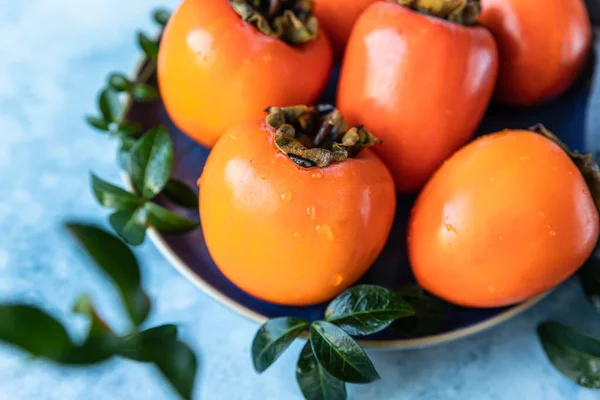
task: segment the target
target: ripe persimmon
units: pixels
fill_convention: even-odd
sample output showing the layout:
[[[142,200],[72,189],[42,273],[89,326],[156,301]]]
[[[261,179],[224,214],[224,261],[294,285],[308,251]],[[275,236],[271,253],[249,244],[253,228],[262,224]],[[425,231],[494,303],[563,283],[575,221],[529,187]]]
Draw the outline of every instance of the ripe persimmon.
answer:
[[[337,100],[337,105],[350,124],[362,124],[386,143],[375,150],[389,168],[399,192],[414,192],[419,190],[442,162],[471,138],[478,126],[491,99],[496,81],[498,65],[496,45],[491,33],[484,28],[470,25],[476,22],[479,3],[474,0],[396,0],[403,5],[390,2],[377,2],[366,9],[356,22],[347,47],[342,67]]]
[[[362,12],[370,5],[379,0],[315,0],[314,14],[323,26],[332,43],[336,55],[338,59],[342,58],[348,39],[355,22]]]
[[[592,157],[567,152],[558,139],[540,126],[533,131],[507,130],[479,138],[455,153],[435,174],[420,194],[412,211],[408,229],[408,249],[411,266],[418,282],[423,288],[448,301],[467,307],[493,307],[504,306],[524,301],[557,285],[574,273],[592,253],[599,235],[598,197],[600,172]]]
[[[505,103],[526,106],[533,105],[554,98],[566,90],[575,80],[583,68],[590,50],[592,33],[588,15],[583,0],[481,0],[482,8],[479,23],[489,29],[495,37],[498,43],[500,58],[499,80],[496,91],[498,99]]]
[[[297,106],[288,108],[270,108],[267,119],[245,123],[231,129],[221,137],[210,154],[202,174],[200,184],[200,214],[207,247],[216,264],[226,277],[243,290],[263,300],[284,305],[307,305],[325,301],[340,293],[356,281],[371,265],[380,253],[389,234],[395,212],[395,194],[392,177],[383,163],[367,148],[379,141],[360,127],[350,129],[334,108]]]
[[[211,147],[224,131],[242,122],[259,118],[266,107],[273,104],[290,105],[313,102],[319,97],[327,82],[333,61],[333,52],[328,39],[311,13],[312,2],[301,0],[280,1],[276,0],[184,0],[169,21],[162,37],[158,60],[158,81],[162,99],[171,118],[182,131],[203,145]]]

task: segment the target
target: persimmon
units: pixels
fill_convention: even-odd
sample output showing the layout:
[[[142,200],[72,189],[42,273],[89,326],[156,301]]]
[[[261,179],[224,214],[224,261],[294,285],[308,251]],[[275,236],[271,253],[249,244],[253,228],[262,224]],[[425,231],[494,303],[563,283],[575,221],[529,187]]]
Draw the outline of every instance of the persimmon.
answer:
[[[357,21],[350,37],[342,66],[337,99],[337,105],[350,124],[362,124],[386,143],[375,150],[389,168],[399,192],[414,192],[420,189],[443,161],[472,137],[482,118],[493,93],[497,75],[498,63],[497,51],[494,39],[487,29],[471,25],[476,22],[479,2],[471,0],[398,0],[402,5],[391,2],[378,2],[367,8]]]
[[[273,104],[290,105],[313,102],[319,97],[327,82],[333,61],[333,54],[330,42],[311,13],[312,0],[256,0],[183,0],[169,21],[162,37],[158,59],[158,81],[162,99],[171,118],[182,131],[203,145],[212,147],[223,132],[244,121],[260,118],[266,107]]]
[[[376,139],[361,127],[349,129],[337,110],[327,107],[296,106],[288,108],[270,108],[266,120],[248,122],[233,128],[221,137],[210,154],[200,180],[200,212],[206,244],[215,263],[225,276],[247,293],[270,302],[285,305],[305,305],[323,302],[342,292],[357,280],[371,265],[380,253],[389,234],[395,212],[395,193],[391,176],[384,164],[367,148],[377,143]]]
[[[342,58],[347,42],[354,24],[362,12],[370,5],[379,0],[315,0],[314,14],[318,20],[323,26],[332,44],[338,59]]]
[[[478,21],[493,33],[498,43],[500,58],[499,80],[496,92],[499,100],[512,105],[527,106],[534,105],[551,99],[563,93],[576,79],[582,70],[590,50],[592,32],[584,1],[580,0],[481,0],[483,10]]]
[[[600,193],[600,173],[591,155],[584,156],[570,152],[549,132],[539,125],[534,131],[507,130],[479,138],[457,152],[443,164],[421,192],[413,208],[408,227],[408,250],[410,262],[417,281],[423,288],[448,301],[467,307],[494,307],[511,305],[526,300],[559,284],[573,274],[591,254],[598,239],[599,229],[598,201]]]

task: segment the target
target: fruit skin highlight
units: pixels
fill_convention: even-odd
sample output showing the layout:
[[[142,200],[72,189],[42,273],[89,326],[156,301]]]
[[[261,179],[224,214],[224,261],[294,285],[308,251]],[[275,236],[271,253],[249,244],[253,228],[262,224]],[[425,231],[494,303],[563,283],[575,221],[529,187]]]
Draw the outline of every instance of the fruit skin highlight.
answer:
[[[467,307],[500,307],[522,302],[559,284],[573,274],[591,254],[598,239],[599,230],[598,211],[582,174],[569,156],[555,143],[542,135],[529,131],[507,130],[479,138],[454,154],[435,174],[422,191],[412,211],[408,229],[408,247],[410,262],[417,281],[426,290],[448,301]]]
[[[209,252],[222,273],[242,290],[263,300],[278,304],[299,306],[319,303],[334,297],[349,287],[366,272],[378,256],[387,240],[394,216],[396,200],[392,177],[386,167],[370,149],[364,149],[354,157],[322,167],[302,168],[277,148],[274,142],[276,131],[263,120],[241,124],[225,133],[210,153],[200,181],[200,213],[203,231]]]
[[[387,165],[394,178],[397,191],[403,193],[417,192],[421,188],[445,159],[471,139],[481,120],[492,96],[496,81],[498,64],[496,44],[490,32],[483,27],[465,26],[436,17],[425,15],[391,2],[377,2],[369,7],[357,21],[351,35],[342,67],[337,100],[337,106],[351,125],[363,124],[365,128],[384,141],[385,145],[374,150]]]
[[[582,0],[481,0],[482,12],[478,22],[490,30],[498,42],[500,57],[500,67],[499,80],[496,91],[496,97],[504,103],[520,106],[532,106],[549,100],[561,94],[572,85],[581,72],[590,51],[592,31],[585,5]]]
[[[227,0],[184,0],[171,18],[164,32],[160,47],[158,62],[158,81],[162,99],[171,118],[182,131],[204,146],[212,147],[223,132],[240,123],[262,117],[265,108],[273,104],[288,105],[314,102],[321,94],[326,85],[333,62],[333,53],[330,43],[323,30],[319,28],[316,38],[300,44],[291,45],[278,38],[263,33],[249,23],[243,21]]]

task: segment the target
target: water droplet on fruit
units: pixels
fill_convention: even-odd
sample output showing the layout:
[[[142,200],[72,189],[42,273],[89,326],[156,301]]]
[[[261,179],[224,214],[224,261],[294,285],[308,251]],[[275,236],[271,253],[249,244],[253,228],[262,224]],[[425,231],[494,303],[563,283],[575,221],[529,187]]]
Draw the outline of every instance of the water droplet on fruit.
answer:
[[[312,177],[316,179],[320,179],[322,175],[320,174],[322,173],[316,172],[312,174]]]
[[[307,215],[309,215],[312,221],[316,219],[316,213],[315,206],[312,206],[307,208]]]
[[[522,156],[518,159],[521,161],[527,161],[531,160],[531,156]]]
[[[262,173],[260,177],[262,180],[266,180],[268,178],[268,174],[266,173]]]
[[[315,229],[325,236],[328,240],[332,241],[334,238],[334,236],[330,226],[326,224],[322,224],[324,225],[317,225]]]
[[[273,58],[272,57],[271,55],[263,55],[262,59],[264,60],[262,61],[269,61]]]
[[[342,275],[340,274],[335,274],[332,278],[332,280],[333,286],[337,287],[338,286],[342,283],[344,279]]]
[[[496,179],[494,177],[490,177],[490,181],[494,181]]]
[[[549,233],[550,236],[556,236],[556,232],[554,230],[550,230]]]
[[[295,237],[299,237],[301,235],[297,232],[294,232],[293,236]]]
[[[292,197],[292,193],[288,190],[283,194],[281,196],[281,200],[286,203],[289,203],[291,201]]]
[[[491,285],[489,287],[488,285],[488,290],[490,293],[494,293],[495,292],[495,288]]]
[[[545,213],[541,210],[539,210],[537,211],[538,215],[542,218],[545,218],[546,217]]]
[[[237,137],[233,134],[230,134],[229,136],[230,138],[235,140],[236,138]]]

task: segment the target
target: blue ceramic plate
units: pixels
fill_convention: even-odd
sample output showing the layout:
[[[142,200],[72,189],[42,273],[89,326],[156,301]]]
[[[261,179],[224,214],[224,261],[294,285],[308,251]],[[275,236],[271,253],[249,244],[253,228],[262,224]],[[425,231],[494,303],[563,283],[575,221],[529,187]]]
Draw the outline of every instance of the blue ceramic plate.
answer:
[[[260,323],[269,318],[283,316],[296,316],[311,320],[322,318],[325,304],[306,307],[287,307],[271,304],[252,297],[235,286],[220,272],[212,260],[206,247],[201,228],[185,236],[170,236],[161,234],[151,229],[149,234],[151,239],[166,258],[188,279],[209,295],[238,313]],[[539,107],[526,109],[512,109],[495,104],[491,105],[477,134],[489,133],[506,128],[526,128],[540,122],[555,133],[573,149],[597,153],[600,143],[600,129],[593,129],[594,122],[600,115],[591,114],[593,107],[600,114],[596,96],[592,96],[594,61],[592,56],[588,66],[577,83],[566,93],[554,101]],[[483,309],[450,308],[448,329],[444,332],[433,336],[417,338],[403,338],[389,329],[360,341],[365,347],[393,349],[419,347],[436,344],[467,336],[495,325],[527,309],[539,301],[545,294],[521,304],[510,307]],[[394,290],[408,283],[414,282],[407,259],[405,247],[398,245],[405,242],[405,227],[408,214],[415,197],[401,196],[398,200],[398,210],[389,241],[378,260],[359,282],[381,285]],[[175,145],[175,160],[174,175],[196,188],[195,182],[202,170],[209,151],[184,136],[173,124],[160,101],[150,104],[135,105],[129,119],[148,127],[161,123],[169,127]],[[335,70],[323,102],[333,102],[335,98],[335,85],[339,71]],[[176,208],[168,203],[163,204],[169,208]],[[191,217],[197,218],[197,213],[191,213]],[[186,213],[181,209],[175,209],[179,212]]]

